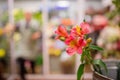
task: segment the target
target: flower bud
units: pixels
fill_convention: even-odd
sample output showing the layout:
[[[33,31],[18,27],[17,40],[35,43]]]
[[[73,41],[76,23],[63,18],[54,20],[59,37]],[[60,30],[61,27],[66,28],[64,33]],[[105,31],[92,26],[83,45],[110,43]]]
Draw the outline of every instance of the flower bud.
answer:
[[[90,44],[92,41],[92,39],[90,38],[87,39],[87,44]]]
[[[61,41],[65,41],[65,37],[61,37],[59,38]]]

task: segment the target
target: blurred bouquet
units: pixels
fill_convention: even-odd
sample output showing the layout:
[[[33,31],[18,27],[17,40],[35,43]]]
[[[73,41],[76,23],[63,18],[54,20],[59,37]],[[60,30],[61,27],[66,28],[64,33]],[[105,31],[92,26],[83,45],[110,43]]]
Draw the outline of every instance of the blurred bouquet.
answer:
[[[64,42],[68,47],[66,48],[66,52],[70,55],[74,55],[76,53],[80,55],[81,57],[80,59],[81,63],[78,69],[77,74],[77,80],[80,80],[84,72],[85,66],[86,65],[88,64],[92,66],[93,69],[99,72],[100,72],[101,68],[105,68],[103,69],[107,70],[106,67],[106,66],[102,60],[100,59],[96,59],[96,60],[92,58],[91,54],[91,50],[103,50],[103,49],[97,46],[91,44],[92,40],[92,39],[87,37],[87,34],[91,33],[90,32],[90,26],[87,22],[83,22],[79,25],[77,25],[69,30],[67,30],[67,28],[63,26],[62,25],[58,26],[57,30],[55,32],[57,35],[56,39],[58,39]]]

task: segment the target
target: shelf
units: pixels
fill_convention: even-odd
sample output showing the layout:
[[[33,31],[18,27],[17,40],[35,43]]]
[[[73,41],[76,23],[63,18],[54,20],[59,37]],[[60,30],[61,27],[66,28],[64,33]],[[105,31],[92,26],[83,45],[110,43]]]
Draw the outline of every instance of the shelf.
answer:
[[[103,61],[107,62],[114,61],[112,62],[116,61],[114,62],[120,62],[120,59],[103,59]]]
[[[47,80],[76,80],[76,75],[65,75],[59,74],[57,75],[42,75],[44,76],[40,75],[26,75],[26,78],[29,80],[40,80],[38,79],[42,80],[40,79],[44,80],[42,79]],[[85,73],[84,75],[84,79],[88,80],[91,79],[92,79],[92,73]]]

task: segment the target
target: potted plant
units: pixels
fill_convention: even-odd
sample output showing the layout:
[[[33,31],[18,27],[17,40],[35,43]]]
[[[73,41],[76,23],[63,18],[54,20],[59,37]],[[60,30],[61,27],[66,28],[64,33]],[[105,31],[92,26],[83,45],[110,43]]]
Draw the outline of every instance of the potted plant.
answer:
[[[91,50],[96,50],[100,51],[103,50],[103,49],[97,46],[91,44],[92,40],[91,38],[88,38],[87,34],[91,33],[90,32],[90,26],[87,22],[83,22],[81,23],[79,24],[81,25],[75,25],[77,26],[70,28],[72,29],[67,30],[67,28],[63,26],[62,25],[58,26],[57,30],[54,32],[57,34],[56,39],[58,39],[62,41],[67,45],[66,52],[70,55],[74,55],[76,53],[80,55],[81,56],[80,60],[81,64],[79,66],[77,73],[77,80],[83,79],[82,78],[82,76],[84,72],[84,69],[86,65],[90,65],[94,72],[95,71],[99,71],[97,72],[101,73],[101,69],[105,69],[107,73],[107,69],[105,63],[100,59],[93,59],[91,55],[91,53],[92,55]]]

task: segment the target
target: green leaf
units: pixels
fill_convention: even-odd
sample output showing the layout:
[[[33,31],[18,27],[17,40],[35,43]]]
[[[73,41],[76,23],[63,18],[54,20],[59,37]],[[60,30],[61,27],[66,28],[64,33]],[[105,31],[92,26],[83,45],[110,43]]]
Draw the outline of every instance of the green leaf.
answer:
[[[101,69],[99,65],[94,65],[94,70],[99,73],[102,74],[102,73]]]
[[[93,45],[89,45],[90,48],[94,50],[102,51],[104,49],[97,46]]]
[[[84,64],[80,64],[80,65],[77,72],[77,80],[80,80],[83,74],[84,70]]]
[[[90,64],[92,59],[90,52],[88,51],[86,55],[88,57]]]
[[[84,51],[81,56],[80,60],[83,64],[85,54]]]
[[[106,64],[100,59],[95,59],[97,60],[93,60],[93,64],[95,65],[99,65],[100,67],[105,69],[106,73],[108,72]]]
[[[91,64],[92,58],[90,54],[90,51],[89,50],[85,50],[84,53],[85,55],[84,60],[86,64]]]
[[[86,22],[85,18],[83,21]]]

